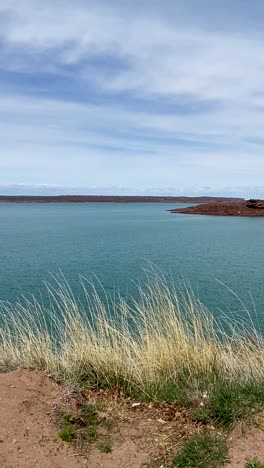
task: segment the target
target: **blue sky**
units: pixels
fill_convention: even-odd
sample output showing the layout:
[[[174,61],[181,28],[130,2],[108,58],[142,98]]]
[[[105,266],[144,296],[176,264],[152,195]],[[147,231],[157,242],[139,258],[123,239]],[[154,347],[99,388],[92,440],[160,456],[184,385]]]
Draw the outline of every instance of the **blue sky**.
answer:
[[[45,0],[5,0],[0,3],[0,193],[115,193],[190,194],[195,193],[230,194],[248,196],[264,196],[264,86],[264,5],[263,1],[169,0],[84,0]]]

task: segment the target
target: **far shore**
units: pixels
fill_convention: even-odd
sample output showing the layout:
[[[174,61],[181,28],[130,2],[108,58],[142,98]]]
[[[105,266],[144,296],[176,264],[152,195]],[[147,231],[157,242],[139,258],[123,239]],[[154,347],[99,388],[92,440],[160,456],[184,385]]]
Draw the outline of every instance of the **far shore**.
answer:
[[[31,195],[27,196],[23,195],[0,195],[0,203],[97,203],[170,203],[203,203],[227,201],[242,201],[242,198],[213,197],[205,196],[196,197],[176,196],[122,196],[88,195],[57,195],[53,196]]]

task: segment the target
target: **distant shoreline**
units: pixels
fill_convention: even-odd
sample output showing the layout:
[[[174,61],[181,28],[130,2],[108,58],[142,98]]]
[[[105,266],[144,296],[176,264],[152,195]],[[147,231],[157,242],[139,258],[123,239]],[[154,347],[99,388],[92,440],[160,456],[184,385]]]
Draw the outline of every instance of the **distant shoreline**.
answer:
[[[89,203],[93,202],[98,203],[187,203],[202,203],[230,201],[242,201],[242,198],[215,197],[201,196],[203,197],[167,196],[115,196],[93,195],[69,195],[47,196],[28,196],[16,195],[12,196],[8,195],[0,195],[0,203]]]

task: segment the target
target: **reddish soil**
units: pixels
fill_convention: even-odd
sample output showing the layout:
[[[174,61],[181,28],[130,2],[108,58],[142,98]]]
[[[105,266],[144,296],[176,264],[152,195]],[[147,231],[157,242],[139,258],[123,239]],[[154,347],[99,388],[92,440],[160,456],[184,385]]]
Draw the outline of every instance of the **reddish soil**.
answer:
[[[264,463],[264,431],[255,427],[249,427],[237,426],[231,435],[231,447],[229,453],[230,462],[226,466],[226,468],[245,468],[245,463],[252,459],[256,458],[262,463]]]
[[[187,214],[202,215],[225,216],[242,216],[253,217],[264,216],[264,201],[256,200],[255,203],[250,201],[228,202],[217,202],[201,204],[195,206],[177,209],[171,210],[171,213],[178,213]]]
[[[0,374],[0,468],[75,468],[79,467],[100,468],[122,468],[163,467],[170,466],[171,458],[179,449],[183,440],[195,432],[203,429],[191,420],[187,413],[168,404],[158,405],[139,403],[116,393],[90,391],[83,395],[77,394],[67,387],[62,387],[40,372],[19,370],[6,374]],[[64,442],[58,438],[58,411],[76,412],[83,401],[93,405],[103,404],[104,412],[97,412],[101,419],[110,414],[114,422],[109,435],[113,452],[107,454],[99,452],[97,441],[81,444]],[[239,427],[232,432],[230,439],[230,461],[226,468],[243,468],[246,460],[257,457],[264,462],[264,431],[253,427],[243,430]],[[257,426],[263,426],[263,421],[259,420]]]
[[[134,406],[133,401],[118,394],[114,395],[106,392],[90,392],[81,396],[65,388],[58,385],[45,375],[34,371],[19,370],[6,374],[0,374],[0,419],[2,423],[0,427],[0,468],[75,468],[84,466],[91,468],[136,468],[145,467],[154,462],[157,467],[162,465],[163,461],[169,457],[171,452],[175,453],[182,439],[191,433],[195,427],[194,423],[190,423],[185,414],[167,406],[156,408],[151,405],[138,404]],[[70,412],[78,410],[80,398],[91,404],[104,403],[104,410],[113,418],[114,426],[109,434],[111,440],[112,452],[108,454],[101,453],[98,448],[98,441],[90,442],[83,446],[79,444],[63,442],[58,436],[57,415],[62,409]]]

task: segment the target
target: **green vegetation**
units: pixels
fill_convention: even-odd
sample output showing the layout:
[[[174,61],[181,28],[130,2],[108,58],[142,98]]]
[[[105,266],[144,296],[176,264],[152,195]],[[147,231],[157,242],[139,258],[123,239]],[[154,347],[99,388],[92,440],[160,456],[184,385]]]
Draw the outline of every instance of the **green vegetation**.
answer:
[[[228,448],[225,439],[219,437],[206,432],[204,433],[193,435],[190,439],[186,441],[181,450],[174,458],[172,463],[172,467],[177,468],[199,468],[203,467],[210,468],[217,468],[222,466],[227,460]]]
[[[97,428],[92,426],[91,426],[87,428],[87,435],[90,440],[96,440],[98,435],[97,432]]]
[[[246,462],[245,467],[246,468],[264,468],[264,464],[260,462],[257,458],[253,458],[253,459],[247,461],[249,462]]]
[[[98,448],[108,454],[111,450],[111,444],[109,438],[109,433],[113,427],[113,419],[109,417],[104,412],[104,419],[100,420],[100,411],[96,405],[88,403],[82,406],[76,413],[61,412],[58,421],[58,425],[62,427],[58,434],[61,439],[66,442],[71,442],[74,440],[78,445],[82,445],[87,442],[91,443],[97,440],[99,440]],[[106,440],[106,430],[108,432],[108,436]]]
[[[72,426],[64,426],[60,432],[58,434],[61,439],[66,442],[72,442],[72,441],[74,437],[75,432],[75,428]]]
[[[247,418],[260,411],[264,406],[264,389],[262,385],[246,384],[242,385],[238,383],[221,382],[221,385],[215,386],[212,390],[210,398],[203,405],[203,407],[194,408],[191,412],[193,418],[198,422],[206,423],[213,422],[225,427],[227,429],[231,429],[238,420]]]
[[[85,404],[87,405],[84,405],[81,411],[81,416],[86,426],[92,426],[97,425],[98,422],[97,417],[97,411],[94,405],[89,404]]]
[[[103,453],[106,453],[107,454],[112,452],[112,448],[111,444],[109,440],[103,440],[105,441],[101,441],[98,445],[98,449]]]
[[[165,401],[188,407],[196,420],[205,423],[212,421],[229,428],[239,419],[246,417],[264,407],[264,350],[263,341],[249,325],[228,324],[229,330],[214,319],[207,309],[188,292],[178,297],[173,289],[154,275],[141,290],[138,301],[120,299],[115,305],[109,297],[106,307],[95,290],[89,296],[86,290],[87,305],[80,305],[66,283],[58,284],[55,289],[48,285],[50,305],[47,310],[35,300],[13,305],[4,303],[0,304],[0,370],[5,371],[17,368],[27,368],[43,370],[63,382],[69,383],[79,389],[87,388],[120,389],[126,394],[147,401]],[[81,414],[89,426],[96,425],[96,411],[88,407]]]

